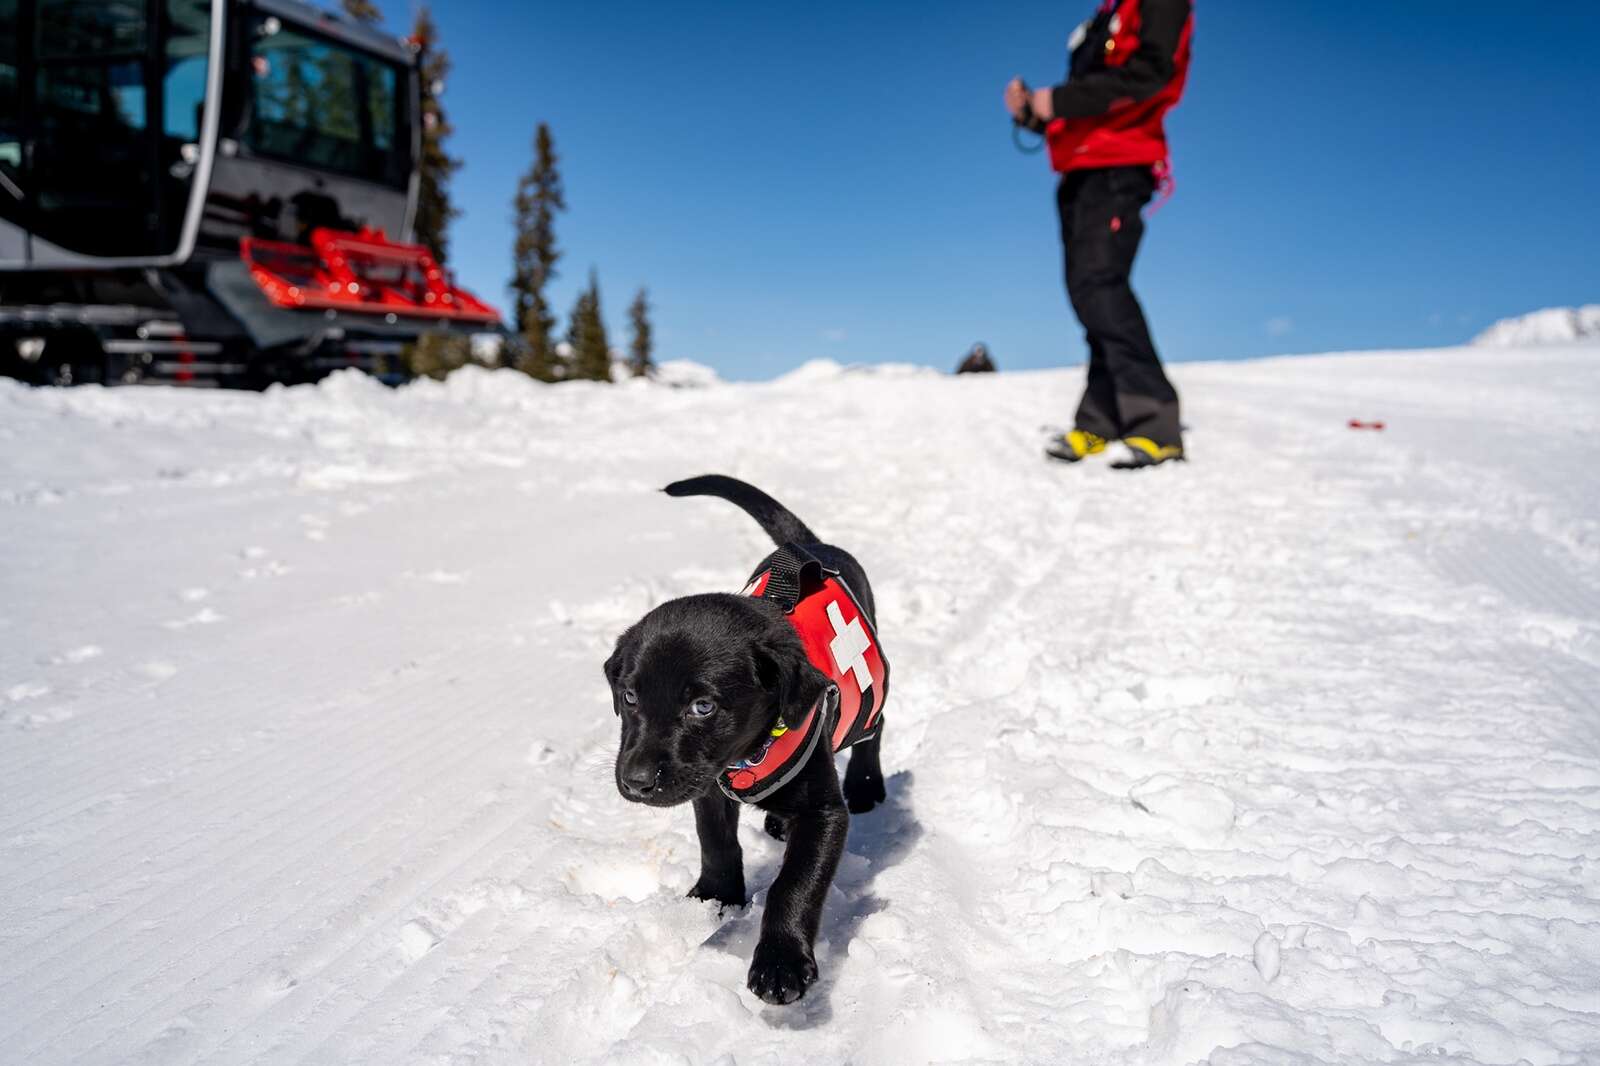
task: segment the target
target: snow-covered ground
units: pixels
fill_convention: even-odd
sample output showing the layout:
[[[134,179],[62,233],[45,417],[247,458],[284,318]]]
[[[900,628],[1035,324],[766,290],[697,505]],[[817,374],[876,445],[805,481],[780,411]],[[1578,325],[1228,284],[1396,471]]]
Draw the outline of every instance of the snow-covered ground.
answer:
[[[767,385],[545,387],[489,371],[389,391],[356,376],[264,395],[0,388],[0,1062],[8,1063],[1116,1063],[1597,1063],[1600,1048],[1600,347],[1558,346],[1178,366],[1193,462],[1131,475],[1043,462],[1039,428],[1067,417],[1081,371],[947,378],[908,370],[805,374]],[[737,587],[766,546],[752,521],[720,501],[667,499],[657,486],[702,471],[726,471],[763,485],[870,568],[896,681],[884,747],[891,802],[856,821],[818,943],[822,982],[796,1007],[765,1007],[743,988],[762,903],[781,851],[750,817],[741,830],[755,903],[743,914],[684,899],[698,861],[690,814],[625,805],[611,783],[615,728],[599,667],[617,631],[666,596]],[[1384,432],[1346,428],[1349,418],[1385,420]]]

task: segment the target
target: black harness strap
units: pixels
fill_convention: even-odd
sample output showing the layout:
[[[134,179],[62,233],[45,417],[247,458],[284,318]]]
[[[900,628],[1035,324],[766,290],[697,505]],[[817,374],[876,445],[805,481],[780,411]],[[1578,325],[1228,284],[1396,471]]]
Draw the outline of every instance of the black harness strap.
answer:
[[[792,543],[783,545],[771,556],[766,568],[770,573],[761,598],[777,603],[786,613],[790,613],[809,590],[825,581],[822,563]]]

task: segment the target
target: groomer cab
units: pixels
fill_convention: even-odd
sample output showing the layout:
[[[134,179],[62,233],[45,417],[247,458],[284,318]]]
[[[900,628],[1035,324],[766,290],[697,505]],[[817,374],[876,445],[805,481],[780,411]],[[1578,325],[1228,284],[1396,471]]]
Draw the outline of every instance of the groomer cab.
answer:
[[[425,248],[410,242],[420,179],[419,51],[414,45],[297,0],[0,0],[0,372],[43,383],[84,381],[251,385],[313,379],[344,365],[396,377],[404,348],[431,331],[503,336],[496,311],[458,287]]]

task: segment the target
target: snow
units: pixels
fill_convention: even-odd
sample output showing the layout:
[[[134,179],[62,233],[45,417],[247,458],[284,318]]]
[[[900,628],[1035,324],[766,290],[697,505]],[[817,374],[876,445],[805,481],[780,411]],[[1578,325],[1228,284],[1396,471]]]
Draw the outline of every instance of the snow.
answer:
[[[686,359],[664,360],[657,365],[651,377],[654,384],[660,384],[680,388],[702,388],[720,384],[720,379],[714,368]]]
[[[1534,345],[1600,341],[1600,304],[1573,308],[1550,308],[1498,321],[1472,340],[1475,345],[1498,347],[1524,347]]]
[[[937,375],[937,371],[928,367],[908,363],[842,364],[832,359],[821,358],[808,361],[779,377],[772,383],[779,386],[802,387],[820,383],[847,376],[894,377],[909,377]]]
[[[1108,1064],[1585,1063],[1600,1061],[1600,366],[1595,346],[1354,355],[1172,368],[1186,401],[1192,463],[1134,474],[1043,462],[1039,429],[1070,412],[1082,370],[969,376],[814,369],[778,383],[698,387],[539,385],[505,371],[470,370],[392,391],[353,374],[260,395],[89,388],[32,391],[0,381],[0,1060],[19,1063],[1104,1063]],[[685,899],[698,859],[690,812],[624,805],[610,780],[616,730],[599,666],[618,630],[667,596],[737,586],[766,548],[754,523],[720,501],[667,499],[659,485],[720,470],[763,485],[869,567],[895,672],[884,750],[891,801],[855,820],[818,941],[821,982],[795,1007],[766,1007],[743,985],[779,847],[748,817],[741,830],[754,905],[736,914]],[[1349,418],[1385,421],[1384,432],[1348,430]]]

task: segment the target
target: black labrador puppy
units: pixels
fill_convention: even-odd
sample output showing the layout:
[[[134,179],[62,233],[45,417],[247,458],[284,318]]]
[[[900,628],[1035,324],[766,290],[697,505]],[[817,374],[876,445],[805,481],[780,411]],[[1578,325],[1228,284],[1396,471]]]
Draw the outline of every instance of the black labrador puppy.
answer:
[[[795,515],[755,487],[728,477],[710,474],[666,486],[669,496],[720,496],[747,511],[780,547],[759,566],[743,594],[712,593],[687,596],[659,605],[621,635],[604,669],[622,726],[615,781],[624,799],[656,807],[693,802],[701,853],[701,873],[689,896],[738,907],[747,901],[737,823],[742,802],[766,811],[766,830],[787,843],[781,868],[770,890],[747,985],[767,1003],[786,1004],[799,999],[818,976],[813,949],[825,896],[844,850],[850,813],[864,813],[886,798],[879,755],[889,670],[876,641],[874,598],[862,567],[846,551],[821,542]],[[841,789],[833,752],[853,747]]]

